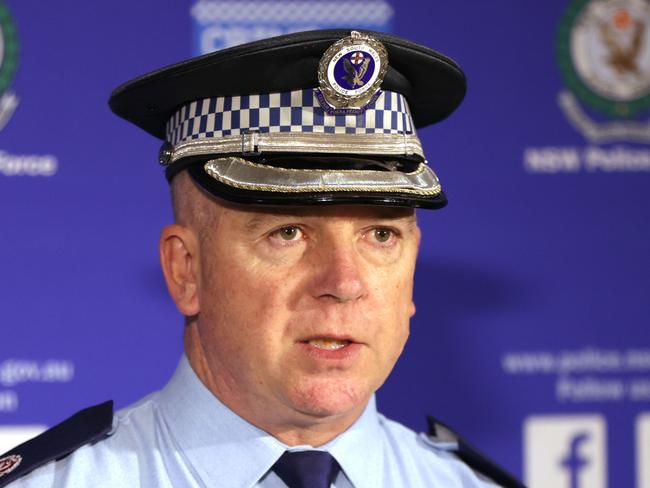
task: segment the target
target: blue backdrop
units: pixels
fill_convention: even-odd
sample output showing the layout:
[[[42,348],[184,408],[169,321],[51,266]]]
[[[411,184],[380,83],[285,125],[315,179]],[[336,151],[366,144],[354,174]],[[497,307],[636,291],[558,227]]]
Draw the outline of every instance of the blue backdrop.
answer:
[[[426,413],[444,420],[534,488],[573,488],[571,472],[581,487],[650,487],[650,313],[649,206],[650,174],[650,8],[645,0],[590,0],[426,2],[422,0],[277,2],[66,1],[0,0],[0,232],[0,451],[44,426],[51,426],[81,408],[113,397],[119,408],[164,385],[182,352],[182,322],[166,292],[158,264],[157,245],[160,228],[171,221],[167,184],[156,161],[159,142],[112,115],[105,104],[112,89],[127,79],[205,51],[274,34],[317,27],[350,26],[390,31],[448,54],[465,69],[470,87],[465,102],[449,120],[418,133],[451,201],[446,210],[418,214],[424,234],[415,287],[416,314],[409,344],[388,383],[379,391],[379,410],[417,430],[424,430]]]

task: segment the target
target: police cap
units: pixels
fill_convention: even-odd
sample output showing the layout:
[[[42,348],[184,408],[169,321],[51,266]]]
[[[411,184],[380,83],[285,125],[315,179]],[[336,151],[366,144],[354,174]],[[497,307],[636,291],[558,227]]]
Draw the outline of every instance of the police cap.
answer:
[[[466,93],[465,75],[454,61],[433,50],[392,35],[375,32],[337,29],[302,32],[266,39],[214,52],[150,73],[121,85],[112,94],[108,104],[116,114],[164,141],[159,155],[169,180],[186,168],[196,183],[213,195],[233,202],[263,205],[360,204],[439,208],[447,203],[438,179],[426,160],[416,129],[441,121],[454,111]]]

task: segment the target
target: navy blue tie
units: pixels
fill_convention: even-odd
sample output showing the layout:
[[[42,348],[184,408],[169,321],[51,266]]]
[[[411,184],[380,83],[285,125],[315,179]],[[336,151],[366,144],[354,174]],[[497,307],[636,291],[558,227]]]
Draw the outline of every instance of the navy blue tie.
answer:
[[[286,451],[279,459],[272,468],[275,473],[286,483],[289,488],[329,488],[335,479],[340,469],[340,467],[337,462],[328,452],[318,451],[306,451],[292,452]]]

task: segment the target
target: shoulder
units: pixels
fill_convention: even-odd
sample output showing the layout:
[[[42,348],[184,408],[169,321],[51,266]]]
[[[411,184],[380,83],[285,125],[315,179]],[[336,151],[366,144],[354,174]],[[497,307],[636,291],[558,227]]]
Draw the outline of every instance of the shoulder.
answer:
[[[4,486],[51,461],[63,458],[82,446],[90,443],[97,442],[106,437],[112,428],[113,414],[113,401],[109,401],[83,410],[31,440],[16,447],[0,458],[0,486]]]
[[[475,448],[455,432],[441,422],[429,417],[429,431],[425,433],[418,433],[399,423],[380,415],[380,421],[389,448],[396,464],[408,467],[421,473],[435,473],[436,478],[443,477],[450,486],[490,487],[517,488],[526,488],[522,483]]]
[[[154,436],[153,426],[155,422],[150,401],[146,398],[134,405],[114,414],[112,401],[108,401],[81,411],[36,437],[14,448],[0,457],[0,488],[7,486],[59,486],[61,479],[69,480],[71,476],[89,481],[94,477],[106,475],[99,470],[112,469],[118,466],[128,469],[128,457],[137,456],[137,445],[147,441],[142,438],[148,435]]]

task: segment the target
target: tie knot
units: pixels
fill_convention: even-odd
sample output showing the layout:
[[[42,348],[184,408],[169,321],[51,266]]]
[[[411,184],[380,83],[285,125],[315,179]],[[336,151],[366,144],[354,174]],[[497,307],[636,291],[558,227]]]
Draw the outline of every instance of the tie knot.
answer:
[[[278,460],[272,468],[279,477],[286,483],[289,488],[329,488],[334,481],[340,469],[340,467],[335,459],[327,452],[312,450],[314,451],[285,452]]]

